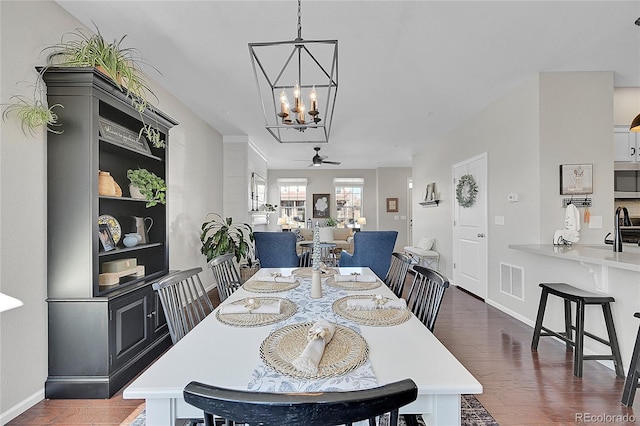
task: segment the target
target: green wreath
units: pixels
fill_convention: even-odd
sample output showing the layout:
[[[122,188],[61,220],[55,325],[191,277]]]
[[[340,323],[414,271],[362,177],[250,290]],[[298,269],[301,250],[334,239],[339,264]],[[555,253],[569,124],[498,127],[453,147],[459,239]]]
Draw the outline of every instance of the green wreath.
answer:
[[[478,187],[476,182],[474,178],[471,174],[467,174],[460,177],[456,189],[456,198],[458,202],[461,207],[466,208],[471,207],[475,202],[478,191]]]

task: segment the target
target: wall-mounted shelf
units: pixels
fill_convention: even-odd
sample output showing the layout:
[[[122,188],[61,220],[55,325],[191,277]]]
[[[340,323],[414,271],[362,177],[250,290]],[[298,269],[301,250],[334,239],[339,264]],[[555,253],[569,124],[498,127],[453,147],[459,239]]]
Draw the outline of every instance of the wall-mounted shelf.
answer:
[[[420,205],[424,207],[431,206],[436,206],[438,205],[440,200],[431,200],[429,201],[419,202]]]

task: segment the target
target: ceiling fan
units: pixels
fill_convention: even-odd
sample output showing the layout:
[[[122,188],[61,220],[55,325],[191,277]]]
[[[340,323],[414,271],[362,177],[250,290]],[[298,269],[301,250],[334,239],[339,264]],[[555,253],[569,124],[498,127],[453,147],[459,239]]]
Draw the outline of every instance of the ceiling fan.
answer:
[[[312,159],[312,164],[309,165],[309,167],[316,166],[320,166],[323,164],[341,165],[341,162],[331,161],[327,161],[325,160],[329,157],[319,155],[320,147],[313,147],[316,152],[316,153]]]

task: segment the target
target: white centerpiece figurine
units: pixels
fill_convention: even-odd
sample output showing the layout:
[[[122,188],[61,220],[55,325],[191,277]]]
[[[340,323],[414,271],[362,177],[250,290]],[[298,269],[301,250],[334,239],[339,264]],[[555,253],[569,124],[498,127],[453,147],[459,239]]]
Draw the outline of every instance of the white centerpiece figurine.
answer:
[[[312,265],[312,273],[311,296],[313,298],[318,298],[322,297],[321,274],[321,254],[320,247],[319,224],[316,222],[313,233]]]

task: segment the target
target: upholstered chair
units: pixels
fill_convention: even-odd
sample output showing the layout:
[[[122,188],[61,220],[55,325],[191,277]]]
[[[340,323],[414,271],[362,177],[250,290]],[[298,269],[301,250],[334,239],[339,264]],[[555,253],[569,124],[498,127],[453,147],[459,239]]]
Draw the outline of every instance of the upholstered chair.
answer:
[[[299,267],[300,263],[300,259],[296,251],[296,235],[292,232],[254,232],[255,247],[256,257],[259,259],[261,268]]]
[[[341,251],[339,265],[341,267],[369,267],[381,279],[385,278],[389,269],[392,255],[397,237],[397,231],[361,231],[354,234],[354,247],[353,254],[346,251]]]

